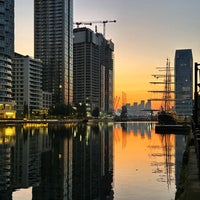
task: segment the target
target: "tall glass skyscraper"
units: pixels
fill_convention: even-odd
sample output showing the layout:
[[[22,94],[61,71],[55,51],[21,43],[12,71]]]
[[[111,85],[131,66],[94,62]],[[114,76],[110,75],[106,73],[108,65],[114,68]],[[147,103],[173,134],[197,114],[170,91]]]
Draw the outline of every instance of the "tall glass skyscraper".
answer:
[[[193,61],[192,50],[190,49],[182,49],[180,50],[176,50],[175,57],[175,109],[178,115],[181,116],[185,116],[192,115],[193,106],[193,102],[192,98],[193,94]]]
[[[11,60],[14,53],[14,0],[1,0],[0,3],[0,118],[11,118],[15,117],[15,113],[13,109],[14,104],[12,96],[12,62]]]
[[[35,58],[41,59],[43,63],[43,90],[52,93],[53,104],[68,104],[72,103],[73,97],[73,0],[47,0],[43,1],[39,0],[34,0],[34,53]]]

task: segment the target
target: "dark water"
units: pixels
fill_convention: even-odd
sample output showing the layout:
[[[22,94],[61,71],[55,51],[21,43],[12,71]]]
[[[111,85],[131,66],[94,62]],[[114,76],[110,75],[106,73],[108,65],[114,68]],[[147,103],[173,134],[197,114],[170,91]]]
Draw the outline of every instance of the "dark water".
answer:
[[[169,200],[174,199],[176,189],[177,179],[180,173],[182,156],[185,146],[186,138],[182,135],[167,134],[163,135],[155,133],[155,124],[149,123],[102,123],[86,125],[87,124],[68,124],[64,126],[31,125],[17,126],[0,126],[0,200],[88,200],[96,199],[137,200]]]

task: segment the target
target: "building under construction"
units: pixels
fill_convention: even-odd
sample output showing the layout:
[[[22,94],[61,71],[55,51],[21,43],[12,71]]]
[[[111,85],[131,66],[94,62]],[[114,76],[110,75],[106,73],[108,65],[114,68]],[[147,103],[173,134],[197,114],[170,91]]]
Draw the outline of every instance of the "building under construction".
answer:
[[[114,45],[111,40],[106,40],[103,34],[97,33],[88,28],[85,27],[81,28],[74,28],[74,43],[73,60],[74,64],[73,71],[73,78],[74,82],[73,85],[73,89],[74,103],[85,103],[90,105],[91,109],[98,107],[101,111],[105,113],[109,113],[113,111],[113,61]]]

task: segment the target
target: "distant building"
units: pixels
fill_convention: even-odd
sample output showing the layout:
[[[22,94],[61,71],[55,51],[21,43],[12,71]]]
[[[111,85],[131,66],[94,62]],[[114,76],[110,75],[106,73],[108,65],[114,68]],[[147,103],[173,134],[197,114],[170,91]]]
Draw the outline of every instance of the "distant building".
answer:
[[[145,105],[145,109],[147,110],[151,110],[152,109],[151,106],[151,100],[147,100],[146,104]]]
[[[193,105],[192,97],[193,95],[193,61],[192,50],[190,49],[183,49],[179,50],[176,50],[175,57],[175,64],[174,68],[175,74],[175,109],[176,111],[179,116],[192,115]]]
[[[43,1],[39,0],[34,0],[34,54],[35,58],[41,59],[43,63],[43,90],[52,93],[53,104],[71,104],[73,100],[73,0],[47,0]]]
[[[114,45],[111,40],[106,40],[103,35],[99,33],[95,33],[91,30],[87,28],[78,28],[74,30],[74,66],[73,75],[74,85],[73,89],[74,95],[73,93],[74,98],[73,99],[74,103],[85,103],[90,105],[92,110],[97,107],[103,112],[108,113],[113,111],[113,57]]]
[[[14,53],[14,0],[8,0],[6,1],[0,1],[0,118],[15,118],[14,103],[12,95],[12,57]]]
[[[137,102],[134,102],[132,106],[130,104],[126,104],[126,105],[128,112],[128,116],[131,117],[143,117],[147,116],[148,117],[151,113],[151,100],[148,100],[146,103],[144,100],[140,100],[142,101],[138,104]]]
[[[16,53],[15,54],[13,61],[13,94],[14,98],[16,101],[16,106],[17,116],[20,117],[26,115],[30,116],[31,111],[32,112],[40,112],[42,109],[43,96],[42,95],[42,64],[40,60],[32,58],[28,56],[24,56]]]

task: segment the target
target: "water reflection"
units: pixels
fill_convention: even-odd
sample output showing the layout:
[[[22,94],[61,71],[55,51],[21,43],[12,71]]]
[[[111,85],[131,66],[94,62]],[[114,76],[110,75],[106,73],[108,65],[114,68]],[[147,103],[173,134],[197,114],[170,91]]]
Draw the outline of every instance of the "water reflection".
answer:
[[[114,190],[116,199],[124,200],[135,199],[139,200],[148,199],[158,199],[169,200],[174,199],[176,187],[180,173],[176,172],[181,170],[181,162],[182,154],[185,148],[186,139],[184,135],[166,134],[155,134],[155,123],[145,123],[141,122],[139,123],[126,123],[116,124],[114,129],[115,151],[115,162],[114,164],[115,168],[114,173],[115,184]],[[176,163],[179,159],[179,165]]]
[[[171,185],[172,181],[174,181],[174,164],[175,166],[174,159],[174,135],[168,134],[162,134],[164,135],[159,135],[161,143],[161,146],[153,147],[155,146],[150,146],[150,148],[158,148],[158,149],[158,153],[156,149],[154,149],[154,153],[150,155],[153,157],[151,165],[155,167],[154,171],[151,172],[159,174],[157,180],[160,182],[166,182],[167,184],[168,190]],[[161,161],[158,159],[156,159],[160,157],[161,157],[165,158]],[[160,149],[162,149],[162,152],[160,152],[159,153]]]
[[[175,185],[180,173],[182,155],[185,145],[185,136],[180,135],[168,134],[163,135],[155,133],[155,123],[130,123],[92,124],[88,125],[84,124],[73,124],[62,126],[35,125],[17,126],[0,126],[0,200],[29,200],[82,200],[105,199],[126,200],[135,199],[140,200],[147,199],[173,199],[175,195]]]
[[[69,125],[71,126],[45,127],[25,127],[20,126],[6,127],[0,127],[0,150],[1,154],[0,161],[0,199],[12,199],[12,192],[18,189],[32,187],[32,200],[47,199],[57,200],[72,199],[78,200],[83,199],[113,199],[112,185],[113,175],[113,157],[112,130],[112,126],[88,126],[82,124],[77,126]]]
[[[122,123],[120,124],[122,128],[122,131],[128,133],[129,133],[133,132],[135,136],[136,135],[139,134],[143,137],[145,137],[146,134],[148,138],[151,138],[151,130],[155,127],[155,123],[151,124],[153,123],[146,123],[136,122],[134,123]]]

